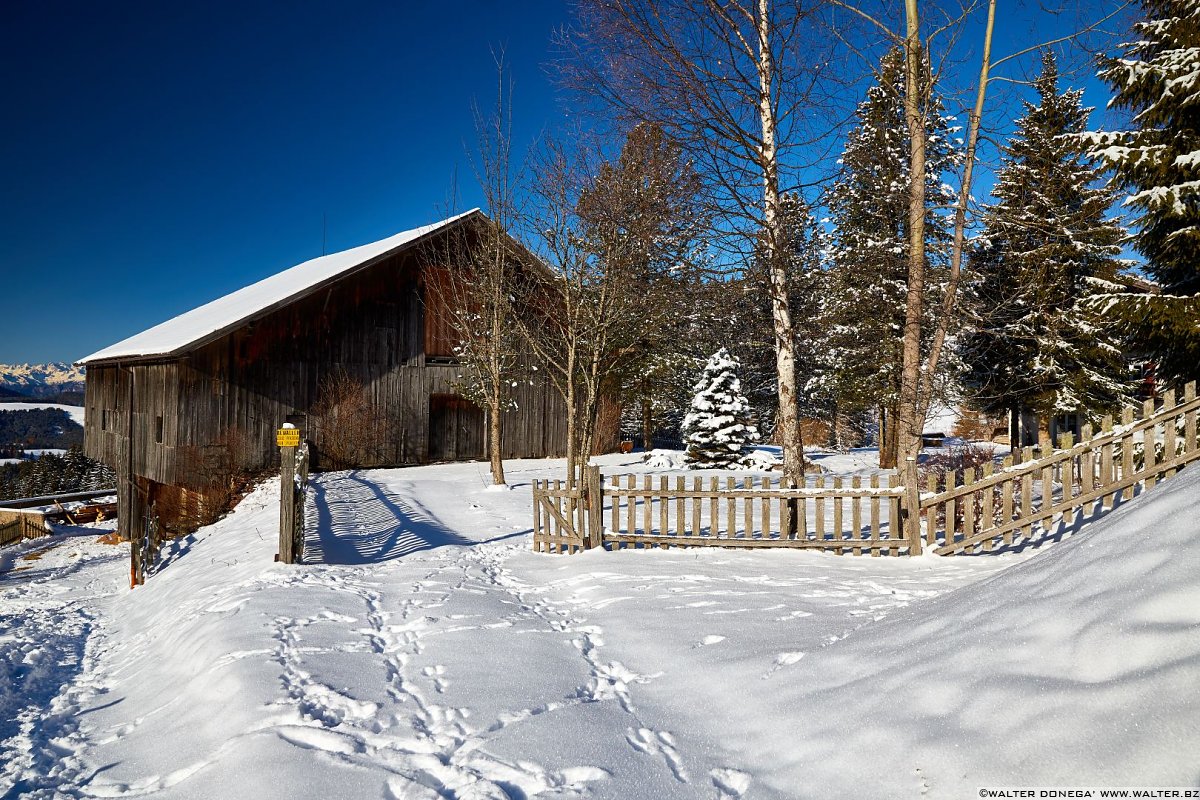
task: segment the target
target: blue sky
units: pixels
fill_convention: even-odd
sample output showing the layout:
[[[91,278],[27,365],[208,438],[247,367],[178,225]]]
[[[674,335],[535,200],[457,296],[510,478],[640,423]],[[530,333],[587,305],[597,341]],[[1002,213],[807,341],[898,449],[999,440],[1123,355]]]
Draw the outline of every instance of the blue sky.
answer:
[[[564,0],[429,2],[164,3],[22,2],[5,4],[0,24],[0,93],[8,122],[0,130],[0,288],[5,320],[0,338],[0,363],[77,359],[172,316],[322,252],[323,221],[328,252],[372,241],[442,216],[457,178],[459,209],[480,203],[464,148],[472,142],[471,99],[488,106],[495,96],[491,46],[505,46],[515,82],[515,144],[520,151],[563,120],[565,112],[543,67],[550,60],[550,31],[569,20]],[[1029,13],[1003,19],[998,55],[1075,22]],[[1104,94],[1093,90],[1088,101],[1103,104]]]
[[[302,0],[288,3],[24,2],[5,4],[0,31],[1,92],[7,120],[1,131],[4,179],[0,186],[0,283],[5,320],[0,341],[0,363],[76,359],[158,322],[321,252],[324,215],[330,252],[359,244],[435,219],[447,204],[457,168],[461,207],[478,203],[464,146],[472,140],[471,98],[486,106],[495,98],[491,45],[505,45],[513,68],[518,146],[526,146],[561,113],[545,73],[551,29],[567,20],[564,3],[547,0],[449,3],[363,2],[340,4]]]

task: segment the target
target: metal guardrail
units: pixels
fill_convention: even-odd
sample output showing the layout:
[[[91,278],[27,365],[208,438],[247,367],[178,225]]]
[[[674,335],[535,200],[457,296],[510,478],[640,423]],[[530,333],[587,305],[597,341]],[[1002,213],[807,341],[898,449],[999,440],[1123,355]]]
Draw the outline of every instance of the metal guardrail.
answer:
[[[79,492],[20,498],[9,500],[0,500],[0,509],[15,509],[30,508],[45,505],[52,505],[57,503],[91,499],[99,497],[114,495],[118,492],[115,486],[111,488]]]

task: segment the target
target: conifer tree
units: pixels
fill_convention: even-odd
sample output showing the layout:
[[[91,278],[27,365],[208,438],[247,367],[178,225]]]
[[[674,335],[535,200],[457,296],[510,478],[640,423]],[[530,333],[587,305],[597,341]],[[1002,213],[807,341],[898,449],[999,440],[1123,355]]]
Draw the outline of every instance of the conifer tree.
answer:
[[[1162,295],[1132,296],[1113,294],[1095,299],[1094,305],[1119,319],[1141,347],[1147,348],[1157,361],[1160,377],[1182,381],[1200,378],[1200,232],[1200,60],[1195,56],[1200,44],[1200,3],[1195,0],[1140,0],[1146,17],[1134,26],[1134,41],[1124,45],[1121,57],[1108,60],[1099,74],[1116,93],[1109,105],[1132,112],[1134,127],[1127,131],[1094,133],[1084,138],[1114,171],[1116,185],[1132,191],[1125,204],[1138,212],[1139,235],[1135,238],[1136,249],[1146,258],[1146,271],[1162,286]]]
[[[751,417],[750,405],[742,393],[740,380],[737,375],[739,364],[726,348],[721,348],[708,359],[702,376],[694,387],[694,395],[689,413],[685,417],[682,425],[689,463],[692,468],[727,468],[742,465],[746,446],[759,440],[758,430]]]
[[[1125,393],[1120,341],[1084,301],[1113,284],[1124,230],[1107,216],[1115,198],[1111,189],[1097,186],[1101,171],[1082,151],[1078,135],[1084,130],[1090,110],[1082,106],[1082,90],[1058,91],[1058,72],[1053,53],[1046,52],[1036,85],[1038,104],[1027,103],[1013,138],[1004,149],[993,194],[997,201],[985,210],[983,236],[969,256],[973,278],[965,305],[968,326],[960,338],[960,356],[964,369],[963,383],[973,403],[988,413],[1009,413],[1014,443],[1023,410],[1049,414],[1080,412],[1100,413],[1114,408]]]
[[[881,421],[880,464],[888,468],[896,464],[895,426],[902,371],[902,341],[905,318],[908,271],[909,138],[904,109],[905,85],[903,52],[895,49],[881,61],[878,80],[856,111],[857,126],[852,130],[841,159],[839,174],[826,199],[833,224],[829,297],[831,366],[828,384],[840,412],[852,414],[878,407]],[[939,287],[948,266],[951,221],[946,213],[954,201],[953,192],[941,177],[955,167],[960,156],[952,140],[953,126],[936,94],[931,94],[927,111],[926,192],[928,215],[925,222],[928,271],[926,306],[932,310],[941,302]]]

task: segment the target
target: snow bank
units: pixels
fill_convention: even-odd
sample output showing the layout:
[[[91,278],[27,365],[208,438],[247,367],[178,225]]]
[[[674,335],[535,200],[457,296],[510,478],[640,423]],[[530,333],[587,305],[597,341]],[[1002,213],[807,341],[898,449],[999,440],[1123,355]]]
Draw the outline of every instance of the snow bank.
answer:
[[[308,512],[310,557],[328,562],[296,566],[273,564],[278,522],[277,488],[261,485],[226,519],[164,549],[165,567],[144,586],[129,592],[127,551],[57,547],[25,573],[0,572],[0,687],[0,712],[0,796],[369,797],[829,798],[968,797],[981,785],[1194,784],[1200,730],[1200,591],[1195,576],[1200,557],[1200,470],[1189,470],[1062,543],[1040,551],[984,557],[857,558],[787,551],[649,550],[550,556],[529,549],[530,478],[561,473],[562,461],[506,462],[511,491],[489,492],[486,464],[318,474]],[[621,455],[601,459],[614,472],[628,469]]]
[[[773,785],[822,787],[815,794],[825,798],[888,797],[918,793],[930,797],[968,797],[983,785],[1060,786],[1195,785],[1200,776],[1195,755],[1200,745],[1200,528],[1200,470],[1193,469],[1095,524],[1093,528],[985,581],[910,608],[806,657],[803,679],[770,692],[737,692],[716,714],[735,720],[747,756]],[[750,744],[785,734],[790,746],[759,759]]]

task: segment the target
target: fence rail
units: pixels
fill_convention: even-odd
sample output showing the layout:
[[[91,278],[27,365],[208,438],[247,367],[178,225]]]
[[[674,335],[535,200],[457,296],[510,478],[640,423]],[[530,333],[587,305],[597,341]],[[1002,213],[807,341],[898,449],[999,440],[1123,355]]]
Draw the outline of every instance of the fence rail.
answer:
[[[1117,422],[1106,416],[1098,434],[1085,425],[1077,444],[1069,434],[1061,438],[1056,451],[1046,439],[1037,451],[1029,446],[1005,459],[998,470],[992,461],[981,467],[927,475],[924,494],[917,491],[917,465],[910,461],[902,479],[873,476],[864,484],[861,477],[816,477],[803,487],[790,488],[774,478],[601,476],[597,467],[588,467],[577,487],[558,481],[534,481],[534,549],[542,552],[571,553],[603,545],[609,548],[683,546],[816,548],[842,554],[917,555],[926,545],[942,555],[979,552],[1043,538],[1057,529],[1101,513],[1166,479],[1200,457],[1199,404],[1194,381],[1185,387],[1181,401],[1170,391],[1158,402],[1146,401],[1139,412],[1127,407]]]

